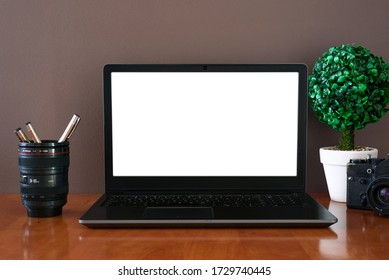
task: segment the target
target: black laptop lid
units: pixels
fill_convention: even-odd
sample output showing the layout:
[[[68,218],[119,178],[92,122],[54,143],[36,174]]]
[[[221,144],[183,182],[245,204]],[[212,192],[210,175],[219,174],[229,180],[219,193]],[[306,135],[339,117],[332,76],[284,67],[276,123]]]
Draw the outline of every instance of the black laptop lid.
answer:
[[[305,191],[306,139],[307,75],[306,65],[301,64],[276,65],[106,65],[104,69],[104,120],[105,142],[105,176],[107,192],[172,190],[181,191],[239,191],[282,190]]]

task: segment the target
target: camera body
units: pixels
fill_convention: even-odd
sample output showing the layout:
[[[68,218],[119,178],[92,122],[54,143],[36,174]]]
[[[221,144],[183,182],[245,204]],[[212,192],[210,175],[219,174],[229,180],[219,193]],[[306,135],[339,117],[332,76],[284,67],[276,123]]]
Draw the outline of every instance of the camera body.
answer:
[[[351,159],[347,166],[347,207],[352,208],[373,210],[381,215],[389,215],[389,159],[371,158],[365,160],[357,159]]]

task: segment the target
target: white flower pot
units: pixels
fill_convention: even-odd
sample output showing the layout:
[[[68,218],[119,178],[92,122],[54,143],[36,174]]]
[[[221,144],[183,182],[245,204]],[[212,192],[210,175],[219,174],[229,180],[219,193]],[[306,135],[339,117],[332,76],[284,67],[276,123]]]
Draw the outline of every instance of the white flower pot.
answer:
[[[334,150],[329,147],[320,148],[320,160],[323,165],[325,173],[328,188],[331,200],[341,202],[346,202],[347,184],[347,163],[352,159],[365,159],[369,157],[374,158],[378,158],[378,150],[374,148],[369,148],[365,151],[344,151]]]

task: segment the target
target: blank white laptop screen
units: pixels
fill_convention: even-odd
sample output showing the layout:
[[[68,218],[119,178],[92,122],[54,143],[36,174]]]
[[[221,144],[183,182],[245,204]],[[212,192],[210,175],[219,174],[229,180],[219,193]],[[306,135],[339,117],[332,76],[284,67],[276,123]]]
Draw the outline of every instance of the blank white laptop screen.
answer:
[[[113,176],[297,176],[297,168],[298,73],[294,72],[113,72],[112,77],[112,130]]]

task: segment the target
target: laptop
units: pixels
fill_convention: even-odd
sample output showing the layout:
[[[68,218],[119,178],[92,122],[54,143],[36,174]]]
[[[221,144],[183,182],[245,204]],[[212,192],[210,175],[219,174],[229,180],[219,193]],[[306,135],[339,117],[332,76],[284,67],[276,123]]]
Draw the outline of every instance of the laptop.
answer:
[[[88,227],[278,227],[328,227],[338,219],[305,192],[306,164],[307,78],[307,67],[302,64],[251,65],[105,65],[104,72],[105,192],[78,221]]]

